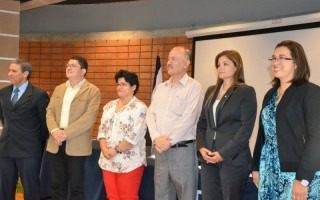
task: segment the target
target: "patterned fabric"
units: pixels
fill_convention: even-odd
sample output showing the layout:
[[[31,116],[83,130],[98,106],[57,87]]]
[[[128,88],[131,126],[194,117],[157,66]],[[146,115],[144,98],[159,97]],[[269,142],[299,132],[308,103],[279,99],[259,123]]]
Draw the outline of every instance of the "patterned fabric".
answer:
[[[116,111],[116,109],[119,99],[110,102],[104,106],[103,111],[103,115],[101,119],[101,122],[97,139],[105,138],[107,143],[110,148],[113,148],[120,143],[123,139],[130,143],[134,145],[132,148],[125,153],[119,154],[110,160],[105,159],[105,158],[101,152],[100,156],[99,161],[99,166],[103,169],[112,172],[120,173],[124,173],[129,172],[137,168],[142,165],[146,165],[146,148],[145,150],[146,143],[144,138],[146,131],[145,114],[146,116],[147,109],[146,105],[135,97],[133,97],[126,106],[123,107],[120,111]]]
[[[265,137],[265,143],[262,149],[259,172],[260,173],[258,200],[292,200],[292,189],[295,178],[295,172],[280,172],[280,164],[278,152],[278,147],[276,133],[276,111],[277,107],[276,103],[276,99],[277,91],[275,93],[266,106],[262,111],[262,123],[264,127]],[[313,180],[309,186],[308,196],[308,200],[316,200],[320,199],[320,171],[317,171]]]

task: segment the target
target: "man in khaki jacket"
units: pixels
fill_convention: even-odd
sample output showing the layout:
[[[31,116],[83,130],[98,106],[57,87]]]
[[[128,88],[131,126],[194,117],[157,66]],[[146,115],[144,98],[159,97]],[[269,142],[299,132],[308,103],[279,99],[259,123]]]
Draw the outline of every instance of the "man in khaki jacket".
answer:
[[[84,171],[85,157],[92,154],[92,131],[98,112],[100,104],[100,91],[97,87],[90,83],[84,78],[88,68],[88,64],[85,58],[77,56],[71,58],[66,66],[66,74],[68,81],[56,87],[53,93],[49,104],[47,108],[47,124],[50,134],[46,150],[49,152],[51,176],[51,182],[52,198],[58,200],[67,199],[69,185],[71,199],[84,200]]]

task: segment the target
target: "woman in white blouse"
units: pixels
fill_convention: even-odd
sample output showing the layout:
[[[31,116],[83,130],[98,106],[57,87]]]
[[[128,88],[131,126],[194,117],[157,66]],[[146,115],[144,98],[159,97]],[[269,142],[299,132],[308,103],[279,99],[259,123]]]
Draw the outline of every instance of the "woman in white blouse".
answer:
[[[135,95],[139,87],[139,83],[137,74],[124,70],[119,70],[114,77],[117,84],[116,89],[119,98],[108,103],[104,107],[97,139],[99,140],[101,151],[99,162],[99,166],[102,168],[103,178],[108,200],[133,199],[139,199],[138,193],[145,165],[146,165],[146,147],[145,135],[147,128],[146,129],[145,117],[147,109],[146,105],[141,101],[135,97]]]

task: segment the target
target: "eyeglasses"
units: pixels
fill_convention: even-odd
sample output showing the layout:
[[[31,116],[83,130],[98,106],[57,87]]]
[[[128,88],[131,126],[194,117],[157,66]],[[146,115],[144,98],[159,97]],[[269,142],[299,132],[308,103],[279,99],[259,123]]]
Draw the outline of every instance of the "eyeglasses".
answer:
[[[289,60],[293,60],[293,58],[289,58],[281,56],[279,58],[275,57],[272,57],[268,59],[269,61],[273,63],[276,62],[276,61],[281,63],[282,62]]]
[[[64,67],[68,68],[69,67],[73,68],[77,68],[78,66],[74,64],[68,64]]]

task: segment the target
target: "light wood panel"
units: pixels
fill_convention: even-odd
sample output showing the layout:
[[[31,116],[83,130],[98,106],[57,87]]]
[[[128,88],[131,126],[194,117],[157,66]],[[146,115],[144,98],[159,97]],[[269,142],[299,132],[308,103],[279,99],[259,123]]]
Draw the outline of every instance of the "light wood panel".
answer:
[[[7,76],[8,68],[9,64],[12,60],[17,58],[19,54],[19,42],[20,12],[20,1],[4,0],[0,0],[0,42],[1,46],[0,51],[0,89],[5,86],[9,85]]]
[[[48,5],[57,3],[65,1],[66,0],[31,0],[33,1],[29,1],[21,4],[21,8],[20,9],[21,11],[28,10],[40,7],[46,6]]]
[[[17,58],[19,51],[19,37],[1,36],[0,37],[0,42],[1,46],[0,51],[0,57],[5,58]]]
[[[20,3],[19,1],[5,0],[0,0],[0,10],[8,11],[13,12],[19,12],[20,10]]]
[[[0,23],[1,21],[0,29],[0,33],[7,34],[19,34],[19,15],[17,14],[12,14],[8,13],[0,12]],[[1,23],[3,22],[8,22],[6,23]]]
[[[8,79],[7,72],[8,74],[8,69],[11,62],[12,61],[6,60],[0,60],[0,72],[1,70],[0,76],[0,80],[6,80]],[[1,84],[0,87],[1,89]]]

